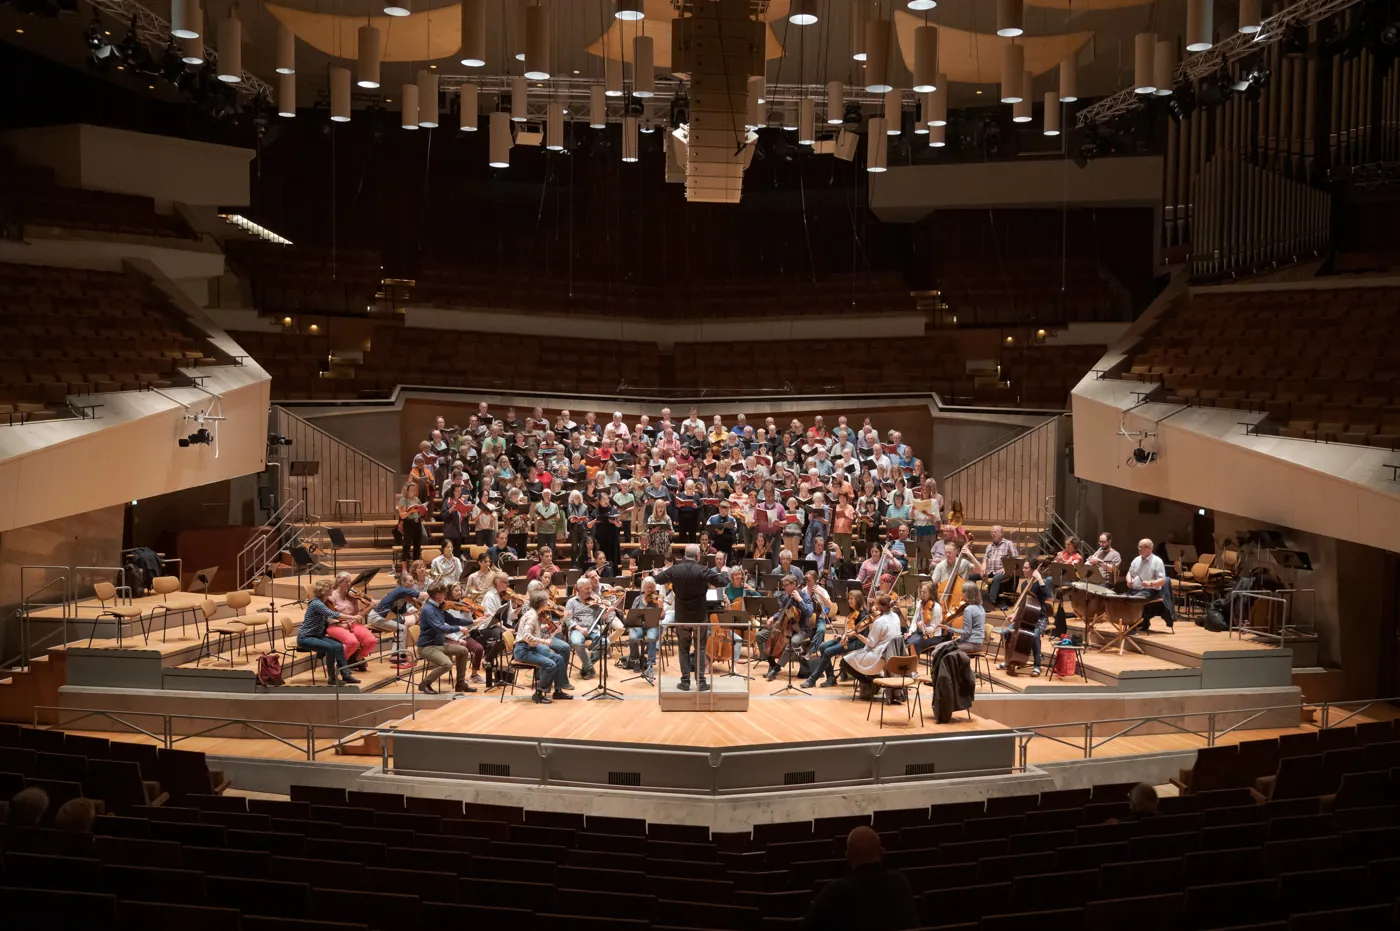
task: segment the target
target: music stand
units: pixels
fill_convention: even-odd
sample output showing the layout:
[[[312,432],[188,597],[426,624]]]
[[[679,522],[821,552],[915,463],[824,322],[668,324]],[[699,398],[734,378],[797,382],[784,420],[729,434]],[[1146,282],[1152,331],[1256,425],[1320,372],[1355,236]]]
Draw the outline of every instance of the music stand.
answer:
[[[729,610],[718,612],[717,617],[724,635],[733,636],[738,627],[732,627],[727,625],[751,625],[751,616],[748,611],[740,610]],[[739,645],[734,645],[731,652],[731,671],[726,675],[739,677],[752,680],[753,676],[737,673],[737,660]],[[747,643],[741,634],[740,639],[740,646]]]
[[[622,700],[622,693],[608,687],[608,668],[612,659],[609,654],[612,643],[608,638],[609,628],[599,621],[597,634],[601,639],[601,649],[600,658],[601,674],[598,686],[583,695],[583,700],[588,701],[599,699]],[[583,648],[587,649],[586,638]],[[602,613],[606,614],[608,609]]]
[[[640,627],[646,630],[659,628],[664,610],[658,606],[650,608],[630,608],[623,619],[624,627],[629,630]],[[644,634],[641,648],[643,673],[625,678],[621,681],[632,681],[638,678],[645,678],[646,660],[645,661],[646,639]],[[658,629],[657,649],[660,650],[660,633]]]
[[[1312,571],[1313,567],[1308,553],[1304,551],[1276,548],[1270,551],[1278,565],[1283,568],[1306,571]]]
[[[315,569],[317,563],[304,546],[294,545],[287,551],[294,561],[293,573],[297,580],[297,598],[292,605],[306,605],[307,601],[302,594],[301,583],[303,575],[308,574]]]
[[[219,567],[217,565],[199,570],[194,575],[195,580],[203,585],[203,593],[207,599],[209,587],[217,574]]]
[[[326,528],[329,541],[331,545],[328,548],[332,554],[333,564],[332,573],[338,573],[337,560],[337,553],[339,549],[345,547],[348,542],[342,530],[335,527]]]
[[[289,475],[294,478],[298,477],[302,479],[301,491],[302,511],[302,523],[312,523],[311,516],[308,509],[307,496],[307,480],[319,474],[320,461],[316,460],[293,460],[290,464]]]

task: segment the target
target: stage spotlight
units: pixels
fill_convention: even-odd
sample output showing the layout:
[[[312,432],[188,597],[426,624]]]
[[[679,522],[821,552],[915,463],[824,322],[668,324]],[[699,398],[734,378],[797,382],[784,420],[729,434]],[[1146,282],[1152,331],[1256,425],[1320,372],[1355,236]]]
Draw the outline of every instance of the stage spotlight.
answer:
[[[1393,21],[1386,24],[1380,31],[1380,41],[1382,45],[1389,46],[1393,46],[1400,42],[1400,22]]]
[[[184,438],[178,439],[178,444],[180,448],[187,448],[197,445],[213,445],[213,434],[209,429],[202,427]]]
[[[161,74],[165,80],[173,84],[178,84],[184,73],[183,53],[177,41],[173,39],[167,46],[162,56],[160,67]]]
[[[1179,123],[1193,112],[1197,104],[1195,92],[1188,82],[1177,86],[1174,93],[1167,102],[1167,109],[1170,116],[1173,120]]]
[[[845,104],[841,122],[845,125],[859,125],[863,120],[861,109],[859,104],[854,102],[849,102]]]
[[[1140,443],[1133,451],[1132,463],[1139,466],[1151,464],[1156,460],[1157,456],[1155,452],[1146,450]]]
[[[292,439],[275,432],[268,433],[268,446],[279,446],[284,447],[293,445]]]

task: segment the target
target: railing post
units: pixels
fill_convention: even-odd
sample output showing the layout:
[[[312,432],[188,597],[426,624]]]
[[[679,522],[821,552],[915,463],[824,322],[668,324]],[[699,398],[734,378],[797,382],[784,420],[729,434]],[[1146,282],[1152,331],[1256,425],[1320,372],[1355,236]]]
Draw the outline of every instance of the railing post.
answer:
[[[314,724],[307,724],[306,728],[307,750],[307,757],[308,761],[315,762],[314,729]]]
[[[1216,726],[1216,713],[1212,711],[1208,713],[1208,725],[1207,746],[1211,747],[1215,746]]]
[[[1092,757],[1093,745],[1093,722],[1085,722],[1085,729],[1084,758],[1087,759]]]
[[[389,774],[389,738],[379,732],[379,737],[381,745],[381,759],[382,773]]]

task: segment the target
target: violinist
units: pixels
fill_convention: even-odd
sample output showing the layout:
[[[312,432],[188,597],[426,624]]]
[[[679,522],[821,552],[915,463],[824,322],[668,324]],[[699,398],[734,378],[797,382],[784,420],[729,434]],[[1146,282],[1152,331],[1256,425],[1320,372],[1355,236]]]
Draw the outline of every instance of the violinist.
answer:
[[[525,600],[521,597],[510,592],[510,578],[503,573],[497,573],[492,580],[492,586],[479,600],[484,612],[503,626],[512,627],[518,618],[517,609]],[[503,613],[502,608],[508,609]]]
[[[920,584],[913,614],[910,620],[910,630],[906,637],[907,644],[914,653],[920,654],[931,650],[946,638],[940,629],[943,622],[943,613],[941,604],[937,596],[937,588],[932,581]]]
[[[338,572],[326,603],[330,608],[339,613],[339,617],[328,624],[325,635],[342,643],[348,668],[360,671],[366,670],[366,660],[377,645],[377,640],[364,623],[365,602],[350,593],[352,577],[349,572]]]
[[[641,669],[642,674],[649,684],[655,685],[655,670],[660,624],[654,627],[634,627],[628,631],[629,649],[629,657],[623,661],[623,668],[631,670]],[[642,580],[641,591],[632,602],[631,609],[642,610],[650,608],[661,608],[664,616],[667,612],[664,597],[657,585],[655,578],[648,576]],[[641,665],[641,648],[645,639],[646,655],[645,666]]]
[[[464,645],[447,639],[449,635],[459,633],[461,627],[449,620],[443,608],[447,588],[442,582],[433,582],[426,588],[429,596],[420,614],[421,625],[417,648],[425,664],[422,678],[417,687],[419,691],[428,694],[437,694],[432,684],[455,664],[456,670],[456,692],[476,692],[466,681],[466,663],[469,649]]]
[[[549,704],[552,699],[571,699],[560,682],[561,667],[566,672],[568,658],[558,656],[551,647],[552,629],[548,621],[539,615],[552,603],[547,590],[539,588],[529,594],[528,606],[522,614],[517,627],[516,640],[512,655],[513,659],[536,667],[533,699],[535,703]]]
[[[566,602],[563,620],[563,627],[568,639],[567,649],[572,650],[579,659],[579,676],[583,679],[594,678],[594,660],[604,636],[604,626],[601,622],[608,607],[595,593],[593,579],[584,575],[576,583],[574,596]],[[556,641],[556,650],[560,647]]]
[[[814,613],[814,630],[812,638],[804,653],[809,655],[819,647],[824,640],[830,617],[836,609],[827,589],[821,585],[816,571],[810,569],[805,573],[804,584],[804,592],[812,602]]]
[[[1042,606],[1049,606],[1051,596],[1050,586],[1045,582],[1031,560],[1027,559],[1021,563],[1021,581],[1017,588],[1018,596],[1028,588],[1032,597],[1036,598]],[[1041,610],[1033,631],[1032,655],[1033,661],[1032,676],[1041,676],[1042,653],[1041,640],[1050,616],[1048,610]],[[1009,651],[1010,639],[1017,633],[1011,625],[1001,630],[1005,648]],[[998,669],[1006,669],[1005,662],[998,662]]]
[[[460,645],[466,649],[470,655],[472,670],[470,681],[478,683],[483,681],[481,670],[484,653],[484,644],[475,638],[471,628],[481,620],[464,606],[460,607],[445,608],[448,618],[459,625],[459,633],[448,635],[448,643]],[[453,583],[449,589],[449,601],[459,601],[463,596],[461,583]],[[462,688],[461,675],[459,672],[459,691],[472,692],[476,690],[468,686]]]
[[[761,655],[767,655],[767,644],[781,623],[786,623],[789,610],[796,615],[797,630],[788,632],[790,637],[788,646],[778,658],[767,656],[769,669],[765,676],[766,681],[775,681],[781,668],[795,655],[794,651],[811,640],[814,628],[813,623],[814,607],[806,591],[799,588],[797,577],[786,573],[782,578],[782,592],[778,599],[778,609],[756,636],[758,650]]]
[[[847,590],[847,611],[845,633],[842,637],[825,642],[819,647],[820,661],[803,685],[806,689],[818,684],[823,688],[837,686],[837,681],[834,670],[834,663],[838,657],[862,646],[862,641],[855,635],[863,630],[871,619],[866,596],[857,587]]]
[[[614,564],[609,561],[608,554],[594,543],[590,541],[586,546],[591,555],[590,564],[592,569],[600,579],[615,578],[617,574]]]
[[[897,653],[902,643],[899,614],[894,610],[894,597],[887,593],[879,593],[874,599],[876,619],[872,624],[868,633],[854,635],[862,646],[845,654],[842,658],[842,668],[860,681],[867,694],[873,689],[873,680],[883,674],[888,659]],[[898,703],[901,698],[892,694],[891,703]]]
[[[365,624],[373,630],[393,633],[393,651],[391,655],[391,665],[397,669],[406,668],[411,665],[408,657],[404,635],[409,625],[417,621],[418,602],[424,597],[423,591],[406,571],[401,574],[398,585],[386,594],[365,614]]]

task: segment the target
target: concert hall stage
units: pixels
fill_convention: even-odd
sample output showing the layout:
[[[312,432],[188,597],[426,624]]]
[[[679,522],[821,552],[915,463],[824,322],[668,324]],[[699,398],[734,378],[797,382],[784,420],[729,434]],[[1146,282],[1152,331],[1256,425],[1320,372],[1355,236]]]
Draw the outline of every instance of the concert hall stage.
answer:
[[[715,795],[816,787],[885,784],[916,780],[1011,773],[1021,762],[1018,733],[993,721],[961,712],[949,724],[934,724],[928,694],[923,695],[924,725],[908,718],[905,705],[886,706],[884,728],[879,724],[880,706],[869,709],[842,688],[840,695],[754,696],[746,712],[666,712],[653,696],[632,696],[620,701],[568,701],[540,706],[519,695],[500,703],[494,696],[455,701],[397,724],[392,737],[393,771],[399,775],[466,777],[504,782],[599,787]]]

